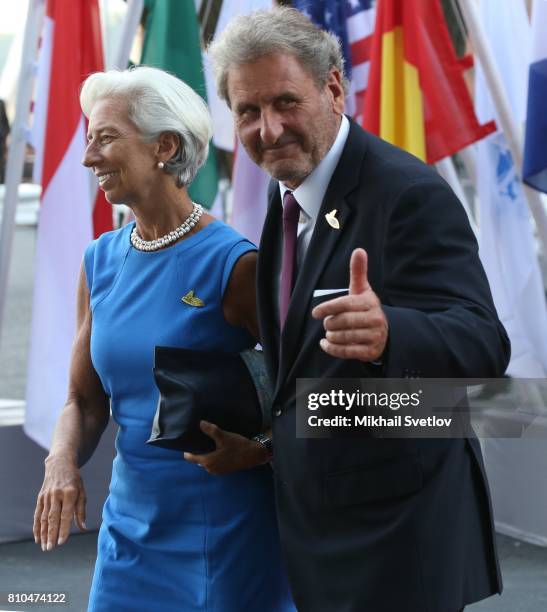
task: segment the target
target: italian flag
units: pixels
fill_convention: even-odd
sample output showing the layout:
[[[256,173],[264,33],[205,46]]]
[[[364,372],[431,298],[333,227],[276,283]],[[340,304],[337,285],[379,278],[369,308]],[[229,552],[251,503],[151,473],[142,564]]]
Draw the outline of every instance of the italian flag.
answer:
[[[79,105],[79,90],[84,79],[91,73],[103,69],[103,55],[98,0],[48,0],[42,37],[33,131],[44,136],[34,137],[38,145],[37,157],[42,187],[37,236],[32,325],[27,383],[25,427],[26,434],[45,448],[49,448],[54,425],[66,398],[71,348],[75,330],[76,290],[84,249],[94,236],[112,228],[112,212],[102,193],[98,192],[96,179],[81,163],[86,143],[86,122]]]
[[[473,105],[463,74],[470,64],[457,58],[439,0],[378,0],[375,30],[372,41],[370,74],[365,104],[363,127],[391,143],[404,149],[430,164],[450,155],[496,130],[494,121],[481,126],[475,115]]]

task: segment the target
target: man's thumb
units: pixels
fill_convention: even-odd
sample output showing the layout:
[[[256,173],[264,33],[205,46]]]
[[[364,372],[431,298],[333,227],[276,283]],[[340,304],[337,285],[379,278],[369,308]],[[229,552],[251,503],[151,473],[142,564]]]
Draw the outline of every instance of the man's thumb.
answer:
[[[368,280],[368,257],[366,252],[363,248],[358,248],[353,251],[350,262],[350,277],[349,294],[352,295],[364,293],[366,291],[370,288]]]

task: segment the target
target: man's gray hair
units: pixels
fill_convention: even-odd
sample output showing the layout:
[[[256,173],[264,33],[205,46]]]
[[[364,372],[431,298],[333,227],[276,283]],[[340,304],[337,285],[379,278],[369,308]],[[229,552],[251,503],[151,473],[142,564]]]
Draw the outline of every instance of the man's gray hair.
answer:
[[[156,141],[163,132],[170,132],[178,134],[180,145],[175,155],[165,163],[164,171],[175,175],[177,186],[182,187],[190,184],[207,158],[212,131],[212,123],[207,106],[203,99],[186,84],[176,77],[160,69],[149,67],[138,67],[125,70],[112,70],[91,74],[84,83],[80,95],[80,104],[84,113],[88,118],[95,103],[100,99],[111,97],[121,97],[127,101],[129,119],[137,128],[146,142]]]
[[[320,88],[327,82],[332,67],[338,69],[342,75],[344,90],[347,94],[348,82],[344,75],[344,60],[339,41],[337,37],[321,29],[312,22],[301,12],[292,8],[279,6],[268,10],[261,10],[237,17],[230,22],[219,38],[210,45],[209,50],[219,96],[230,104],[228,93],[228,75],[230,69],[273,53],[285,53],[295,56],[308,71]]]

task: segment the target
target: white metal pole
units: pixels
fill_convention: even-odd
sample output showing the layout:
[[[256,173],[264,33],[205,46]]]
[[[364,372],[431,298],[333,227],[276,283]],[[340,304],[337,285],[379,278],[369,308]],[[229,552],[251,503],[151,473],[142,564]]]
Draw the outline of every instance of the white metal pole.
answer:
[[[436,163],[435,165],[438,172],[450,186],[460,201],[467,214],[471,227],[476,236],[478,236],[478,228],[466,195],[457,174],[453,161],[451,157],[445,157]]]
[[[473,48],[480,61],[499,120],[500,126],[503,131],[514,161],[518,169],[522,169],[523,149],[523,136],[512,116],[509,102],[502,83],[498,68],[479,18],[475,0],[458,0],[464,16]],[[539,194],[523,185],[525,193],[529,206],[537,227],[538,235],[542,244],[544,252],[547,253],[547,215]]]
[[[22,178],[25,150],[27,139],[27,122],[29,114],[34,80],[33,75],[37,49],[45,9],[44,0],[30,0],[28,7],[16,101],[16,111],[11,133],[6,169],[5,195],[0,233],[0,341],[7,294],[7,289],[13,240],[18,192],[18,188]]]
[[[471,144],[458,151],[458,156],[464,166],[471,184],[473,186],[474,192],[471,209],[472,208],[474,220],[477,228],[480,228],[481,221],[480,212],[480,207],[477,202],[477,179],[476,156],[476,144]]]
[[[114,58],[114,64],[106,67],[109,69],[114,68],[126,69],[136,32],[140,23],[144,6],[144,0],[128,0],[128,4],[121,34],[118,42],[118,46]]]
[[[464,165],[470,180],[474,187],[477,185],[476,153],[476,152],[474,143],[458,151],[458,155]]]

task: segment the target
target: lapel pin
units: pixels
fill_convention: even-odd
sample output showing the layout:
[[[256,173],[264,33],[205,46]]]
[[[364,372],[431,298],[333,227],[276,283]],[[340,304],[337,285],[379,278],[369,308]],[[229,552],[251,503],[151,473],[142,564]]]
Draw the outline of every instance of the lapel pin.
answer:
[[[187,304],[194,307],[203,307],[204,303],[201,299],[194,295],[194,290],[190,290],[188,293],[181,298],[182,301]]]
[[[337,209],[333,209],[333,210],[325,215],[325,218],[328,223],[332,228],[336,229],[340,229],[340,225],[339,221],[336,217],[337,211]]]

